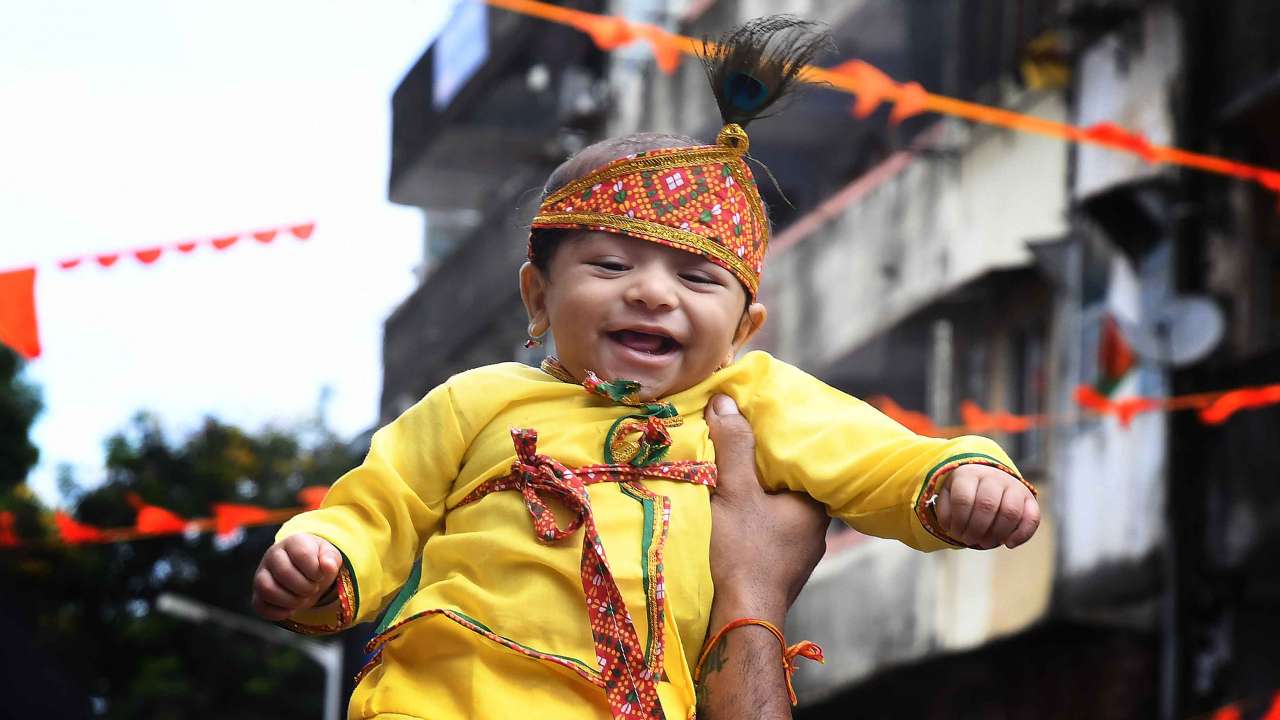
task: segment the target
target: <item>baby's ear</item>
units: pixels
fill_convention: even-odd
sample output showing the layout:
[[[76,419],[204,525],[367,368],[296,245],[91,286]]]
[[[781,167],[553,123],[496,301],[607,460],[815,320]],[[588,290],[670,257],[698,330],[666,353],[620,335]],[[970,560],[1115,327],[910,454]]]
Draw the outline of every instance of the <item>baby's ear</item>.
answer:
[[[767,309],[761,302],[752,302],[743,313],[733,339],[729,362],[732,362],[733,356],[748,342],[755,336],[764,325],[767,319]]]
[[[519,270],[519,282],[522,300],[529,318],[531,335],[539,335],[546,331],[549,324],[546,307],[546,291],[548,282],[542,271],[531,263],[526,261]]]

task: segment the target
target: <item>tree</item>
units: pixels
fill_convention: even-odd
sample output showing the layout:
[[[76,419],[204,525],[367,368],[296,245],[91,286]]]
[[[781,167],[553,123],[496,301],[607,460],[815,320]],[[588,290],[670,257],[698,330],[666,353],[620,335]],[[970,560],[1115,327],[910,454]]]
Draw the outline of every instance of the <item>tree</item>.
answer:
[[[294,650],[273,646],[211,626],[193,625],[153,612],[153,600],[160,592],[175,592],[248,615],[250,577],[277,528],[257,526],[224,541],[210,534],[161,536],[131,542],[65,547],[55,544],[0,553],[0,584],[17,589],[10,599],[72,676],[80,678],[102,713],[111,718],[268,718],[317,716],[320,711],[322,674],[317,665]],[[140,413],[130,426],[107,440],[105,482],[81,494],[74,514],[79,521],[106,528],[133,525],[137,501],[162,507],[186,518],[209,516],[212,502],[250,503],[274,508],[296,506],[296,490],[308,485],[327,485],[359,461],[359,453],[322,428],[270,429],[252,434],[210,418],[180,443],[171,441],[153,417]]]

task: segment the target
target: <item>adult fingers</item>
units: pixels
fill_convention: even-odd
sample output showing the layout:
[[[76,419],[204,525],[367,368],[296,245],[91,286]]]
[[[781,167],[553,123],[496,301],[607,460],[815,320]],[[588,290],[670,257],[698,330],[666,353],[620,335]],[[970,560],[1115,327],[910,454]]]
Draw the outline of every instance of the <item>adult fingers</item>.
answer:
[[[1005,543],[1008,548],[1015,548],[1024,543],[1032,537],[1038,528],[1041,518],[1038,502],[1033,496],[1025,497],[1022,517],[1018,526],[1009,537]]]
[[[995,520],[997,511],[1001,504],[1005,488],[1002,484],[979,479],[968,524],[962,533],[961,539],[966,545],[978,546],[992,526]]]
[[[941,515],[946,515],[947,520],[942,527],[950,537],[958,542],[964,542],[962,537],[969,523],[977,490],[977,478],[968,473],[960,472],[958,470],[951,473],[943,489],[947,507],[939,513],[941,522]],[[940,497],[940,503],[945,499]]]
[[[725,500],[731,500],[743,493],[751,492],[754,488],[759,492],[759,486],[756,480],[754,460],[755,456],[755,439],[750,425],[739,412],[736,403],[726,395],[716,395],[710,400],[704,413],[715,450],[718,477],[716,497]]]
[[[992,549],[1004,543],[1012,532],[1020,523],[1024,509],[1024,502],[1026,498],[1020,487],[1006,487],[990,528],[978,542],[983,549]]]
[[[272,578],[281,589],[291,593],[301,599],[315,594],[319,588],[317,582],[305,576],[296,568],[289,555],[285,552],[270,552],[261,565],[270,572]]]

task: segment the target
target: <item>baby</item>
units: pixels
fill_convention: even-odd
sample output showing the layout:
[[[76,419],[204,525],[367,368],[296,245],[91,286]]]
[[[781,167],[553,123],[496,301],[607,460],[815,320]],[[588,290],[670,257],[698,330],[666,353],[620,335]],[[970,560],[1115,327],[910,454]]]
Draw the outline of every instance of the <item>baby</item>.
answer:
[[[865,404],[760,351],[736,355],[764,324],[767,310],[756,298],[770,227],[745,156],[749,143],[742,126],[779,97],[822,42],[811,35],[776,43],[777,34],[806,30],[795,22],[768,17],[739,29],[708,51],[708,72],[725,124],[714,146],[665,135],[638,135],[596,143],[562,165],[549,178],[519,279],[532,339],[551,332],[557,354],[537,369],[510,362],[457,374],[376,434],[365,462],[335,482],[322,507],[286,522],[253,579],[258,612],[301,632],[333,632],[386,612],[368,647],[372,654],[349,705],[351,717],[487,717],[632,718],[691,717],[696,703],[691,671],[707,633],[713,594],[708,558],[715,457],[702,412],[716,393],[733,397],[757,434],[757,472],[768,489],[806,492],[854,528],[919,548],[1017,546],[1034,532],[1039,512],[1033,492],[995,442],[975,436],[944,440],[917,436]]]

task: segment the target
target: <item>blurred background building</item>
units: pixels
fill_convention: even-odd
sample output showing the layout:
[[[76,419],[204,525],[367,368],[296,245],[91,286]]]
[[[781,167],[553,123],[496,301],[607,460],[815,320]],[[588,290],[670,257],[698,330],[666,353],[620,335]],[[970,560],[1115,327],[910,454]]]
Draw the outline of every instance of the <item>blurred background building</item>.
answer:
[[[799,717],[1181,717],[1272,690],[1280,673],[1280,586],[1273,559],[1280,548],[1280,505],[1268,501],[1280,462],[1280,410],[1263,408],[1208,427],[1190,413],[1140,415],[1126,428],[1112,418],[1076,421],[1075,388],[1088,384],[1113,395],[1161,397],[1278,381],[1280,374],[1280,221],[1275,196],[1252,184],[1145,163],[1132,156],[925,115],[893,125],[885,108],[863,121],[850,114],[851,96],[814,88],[782,115],[751,126],[752,155],[771,170],[757,173],[776,228],[762,295],[771,319],[757,345],[861,397],[887,396],[945,426],[961,421],[965,400],[990,409],[1071,420],[1028,432],[996,436],[1040,489],[1048,517],[1036,541],[1015,552],[917,554],[899,545],[833,527],[828,554],[791,614],[787,634],[821,641],[829,657],[826,667],[801,670]],[[661,74],[643,43],[604,54],[576,30],[465,2],[395,92],[390,199],[425,211],[421,284],[385,322],[382,418],[385,423],[456,371],[492,362],[541,359],[523,348],[526,323],[514,279],[543,180],[562,159],[599,138],[638,131],[677,132],[711,141],[720,125],[699,64],[686,59],[672,76]],[[1280,164],[1280,51],[1269,30],[1280,26],[1280,6],[1271,0],[1144,2],[1131,0],[589,0],[563,5],[657,24],[686,35],[715,34],[749,17],[785,11],[829,24],[839,49],[824,66],[857,58],[937,92],[1085,126],[1108,121],[1141,133],[1154,143],[1203,150],[1270,167]],[[1224,331],[1185,309],[1191,296],[1208,296],[1224,315]]]

